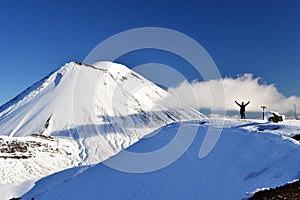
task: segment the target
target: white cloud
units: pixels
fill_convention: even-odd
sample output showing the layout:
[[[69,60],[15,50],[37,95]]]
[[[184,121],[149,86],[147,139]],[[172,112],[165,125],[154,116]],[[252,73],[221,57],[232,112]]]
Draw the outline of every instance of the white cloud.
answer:
[[[186,82],[181,83],[178,87],[168,89],[170,95],[162,102],[165,106],[172,107],[184,107],[191,106],[195,108],[202,108],[211,109],[212,104],[215,110],[222,109],[222,105],[226,105],[226,110],[237,110],[238,106],[234,103],[235,99],[239,102],[251,100],[251,103],[247,107],[247,111],[252,111],[256,112],[261,110],[260,106],[265,104],[268,108],[268,110],[275,110],[282,113],[286,113],[293,110],[293,106],[295,103],[299,109],[300,107],[300,97],[294,96],[287,97],[280,93],[274,84],[264,84],[260,83],[260,78],[254,78],[252,74],[243,74],[245,75],[235,78],[225,78],[221,80],[213,80],[201,82],[194,82],[190,83]]]

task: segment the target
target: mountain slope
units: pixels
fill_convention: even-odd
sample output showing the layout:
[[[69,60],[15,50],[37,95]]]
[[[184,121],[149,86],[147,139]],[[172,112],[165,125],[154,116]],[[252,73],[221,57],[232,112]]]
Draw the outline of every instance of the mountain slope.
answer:
[[[76,166],[80,161],[76,144],[76,142],[60,138],[61,139],[49,137],[42,138],[37,135],[30,137],[17,137],[19,138],[3,136],[0,137],[0,144],[1,148],[0,155],[0,184],[17,183],[26,180],[38,178],[61,170],[72,166]]]
[[[91,65],[72,62],[67,64],[27,89],[22,93],[9,102],[0,107],[0,125],[1,135],[13,137],[16,141],[20,137],[30,137],[34,134],[62,138],[71,142],[76,142],[75,147],[80,158],[69,167],[80,164],[94,164],[102,161],[116,154],[123,149],[133,144],[146,135],[163,126],[170,123],[187,120],[205,118],[202,114],[192,109],[186,109],[168,110],[157,104],[161,100],[167,95],[165,91],[133,71],[122,65],[109,62],[102,62]],[[15,162],[21,162],[16,159]]]

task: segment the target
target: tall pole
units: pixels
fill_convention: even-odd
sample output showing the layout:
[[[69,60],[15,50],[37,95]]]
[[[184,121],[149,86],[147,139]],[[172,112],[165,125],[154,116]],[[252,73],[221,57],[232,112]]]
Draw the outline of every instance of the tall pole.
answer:
[[[262,118],[264,121],[265,117],[265,110],[267,107],[263,105],[261,106],[262,110],[263,118]]]
[[[295,118],[297,121],[297,113],[296,108],[296,104],[294,104],[294,110]]]

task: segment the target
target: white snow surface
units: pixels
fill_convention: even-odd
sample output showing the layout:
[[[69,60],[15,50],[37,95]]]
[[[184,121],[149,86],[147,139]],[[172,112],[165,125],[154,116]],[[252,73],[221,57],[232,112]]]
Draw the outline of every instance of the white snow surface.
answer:
[[[84,170],[82,167],[70,169],[39,180],[32,189],[21,197],[26,200],[31,198],[47,200],[54,199],[146,199],[205,199],[226,200],[247,198],[258,188],[268,188],[282,185],[290,181],[300,178],[300,149],[299,142],[282,135],[278,130],[283,132],[292,130],[299,135],[300,121],[286,121],[280,124],[275,124],[257,120],[243,120],[226,119],[223,132],[217,144],[209,155],[203,159],[199,159],[198,154],[208,127],[220,128],[217,123],[222,124],[222,120],[212,119],[205,124],[201,124],[192,121],[173,124],[165,127],[152,137],[145,138],[128,148],[128,151],[144,153],[158,150],[173,139],[179,126],[183,127],[188,135],[191,127],[198,127],[197,135],[189,149],[174,163],[160,170],[148,173],[134,174],[117,171],[101,163]],[[282,128],[275,130],[254,131],[255,126],[269,126],[278,125]],[[178,145],[184,142],[185,138],[177,138]],[[121,153],[109,159],[117,160]]]
[[[7,103],[0,107],[0,143],[4,145],[13,141],[19,145],[30,145],[26,152],[21,152],[9,149],[9,153],[0,153],[0,184],[17,183],[44,176],[71,167],[82,165],[96,164],[114,155],[160,127],[171,123],[194,119],[201,119],[206,118],[197,111],[192,109],[167,110],[157,103],[168,94],[162,89],[123,65],[110,62],[101,62],[91,65],[80,63],[72,62],[67,64],[27,89]],[[55,141],[50,140],[40,137],[32,137],[32,135],[53,137]],[[34,141],[43,144],[39,147],[29,147]],[[7,148],[15,148],[13,144]],[[8,158],[6,154],[13,155]]]
[[[16,138],[14,137],[0,136],[0,144],[1,148],[0,155],[0,183],[2,184],[23,182],[24,180],[28,180],[42,177],[49,174],[53,173],[72,166],[76,166],[80,162],[80,158],[78,154],[76,143],[69,140],[63,139],[45,139],[34,137],[20,137]]]

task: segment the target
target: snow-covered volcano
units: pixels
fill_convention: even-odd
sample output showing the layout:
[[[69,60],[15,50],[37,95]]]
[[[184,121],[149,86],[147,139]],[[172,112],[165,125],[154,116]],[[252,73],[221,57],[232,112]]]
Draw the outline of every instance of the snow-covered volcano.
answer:
[[[100,62],[93,65],[72,62],[67,64],[27,89],[7,103],[0,107],[0,125],[1,135],[13,137],[22,137],[36,135],[50,136],[57,138],[70,139],[77,146],[80,164],[94,164],[104,160],[116,154],[123,149],[136,142],[146,135],[163,126],[174,122],[204,118],[202,114],[192,109],[186,109],[168,110],[163,108],[163,106],[158,104],[167,94],[164,90],[154,84],[143,77],[122,65],[109,62]]]

